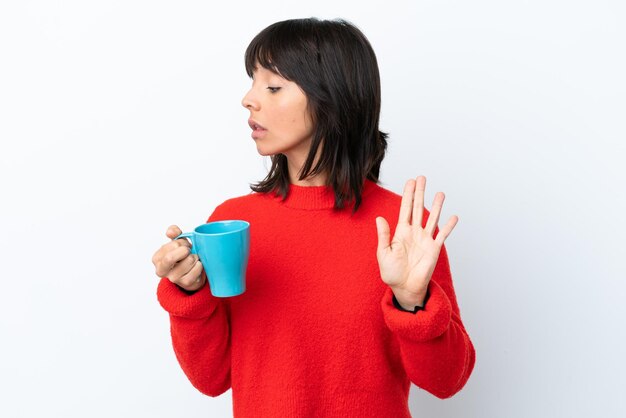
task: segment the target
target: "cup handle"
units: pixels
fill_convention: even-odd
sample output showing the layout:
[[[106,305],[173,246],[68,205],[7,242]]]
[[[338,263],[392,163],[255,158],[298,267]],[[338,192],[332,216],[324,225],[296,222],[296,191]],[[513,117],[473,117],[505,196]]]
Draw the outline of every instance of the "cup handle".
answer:
[[[194,242],[193,233],[191,232],[186,232],[188,233],[183,233],[178,236],[174,238],[175,240],[179,239],[188,238],[190,241],[192,245],[191,248],[191,254],[197,254],[196,249],[195,243]]]

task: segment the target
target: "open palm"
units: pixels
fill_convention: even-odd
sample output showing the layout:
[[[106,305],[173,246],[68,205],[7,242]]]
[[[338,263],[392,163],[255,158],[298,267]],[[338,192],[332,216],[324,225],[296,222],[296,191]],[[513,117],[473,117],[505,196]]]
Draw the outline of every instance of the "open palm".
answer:
[[[426,179],[423,175],[416,178],[408,180],[405,186],[401,203],[398,221],[393,239],[390,242],[390,230],[388,222],[382,217],[376,218],[376,223],[378,234],[377,258],[383,282],[390,286],[399,302],[408,306],[423,305],[428,285],[437,262],[442,245],[455,226],[458,220],[458,216],[452,216],[445,226],[439,230],[437,237],[433,238],[442,208],[445,195],[441,192],[436,194],[426,225],[422,228],[424,208],[424,195]]]

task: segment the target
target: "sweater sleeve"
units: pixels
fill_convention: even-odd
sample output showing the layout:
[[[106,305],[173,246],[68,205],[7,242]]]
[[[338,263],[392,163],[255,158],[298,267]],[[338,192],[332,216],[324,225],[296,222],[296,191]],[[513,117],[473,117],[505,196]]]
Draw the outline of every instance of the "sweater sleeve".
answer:
[[[174,351],[177,359],[182,369],[194,387],[204,394],[214,397],[223,393],[231,387],[231,364],[229,310],[227,300],[213,296],[210,291],[208,283],[195,293],[189,294],[185,292],[166,278],[162,278],[157,289],[157,297],[162,307],[169,313],[171,337]],[[220,205],[206,221],[208,222],[219,219]]]
[[[396,335],[399,342],[402,361],[409,379],[416,385],[440,398],[448,398],[460,391],[467,381],[473,369],[475,361],[475,353],[473,345],[462,323],[453,287],[446,248],[443,246],[428,289],[429,296],[423,308],[414,314],[397,309],[393,302],[394,295],[391,288],[387,288],[381,302],[384,319],[389,329]]]

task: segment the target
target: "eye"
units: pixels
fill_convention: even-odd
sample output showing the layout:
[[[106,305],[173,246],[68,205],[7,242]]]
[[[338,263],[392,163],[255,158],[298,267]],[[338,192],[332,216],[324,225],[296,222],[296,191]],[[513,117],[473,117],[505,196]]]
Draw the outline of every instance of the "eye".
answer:
[[[267,87],[267,88],[271,93],[275,93],[279,91],[277,90],[280,90],[280,87]]]

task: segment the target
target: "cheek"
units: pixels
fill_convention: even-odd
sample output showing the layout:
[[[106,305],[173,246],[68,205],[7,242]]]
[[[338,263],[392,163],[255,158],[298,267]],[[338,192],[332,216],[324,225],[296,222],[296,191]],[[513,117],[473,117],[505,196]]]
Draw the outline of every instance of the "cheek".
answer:
[[[312,123],[306,107],[306,100],[289,100],[277,105],[274,109],[274,113],[277,117],[276,118],[277,123],[282,127],[291,131],[310,131],[312,128]]]
[[[297,125],[304,129],[309,130],[312,124],[311,118],[305,105],[300,104],[297,108],[293,109],[291,115],[291,120],[292,124]]]
[[[283,106],[276,110],[277,120],[281,125],[291,129],[299,127],[305,124],[310,124],[307,120],[306,113],[302,110],[293,106]]]

